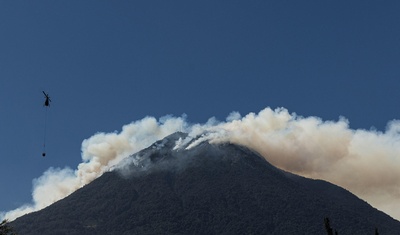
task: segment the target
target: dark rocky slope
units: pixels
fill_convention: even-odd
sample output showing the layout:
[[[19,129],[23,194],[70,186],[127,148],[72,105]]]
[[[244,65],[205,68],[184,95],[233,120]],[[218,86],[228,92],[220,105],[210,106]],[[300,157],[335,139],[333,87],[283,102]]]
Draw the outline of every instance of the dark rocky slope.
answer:
[[[186,137],[181,133],[177,133],[132,156],[136,161],[125,167],[124,171],[116,170],[106,173],[91,183],[67,197],[40,211],[26,215],[11,223],[20,235],[40,234],[45,235],[72,234],[113,234],[117,235],[128,234],[325,234],[324,217],[330,217],[331,225],[341,234],[373,234],[376,226],[381,234],[400,234],[400,222],[375,209],[346,190],[324,181],[308,179],[279,170],[267,162],[257,154],[245,148],[230,144],[213,145],[204,142],[189,150],[172,150],[178,137]]]

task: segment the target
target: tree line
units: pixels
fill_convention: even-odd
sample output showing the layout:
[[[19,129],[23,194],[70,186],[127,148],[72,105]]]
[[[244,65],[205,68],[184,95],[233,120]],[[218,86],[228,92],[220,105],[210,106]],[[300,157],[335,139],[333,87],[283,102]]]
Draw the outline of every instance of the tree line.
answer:
[[[325,218],[324,219],[324,223],[325,229],[327,233],[327,235],[338,235],[338,231],[337,230],[332,228],[330,224],[330,221],[328,217],[327,217]],[[378,229],[376,227],[375,230],[375,235],[379,235]]]

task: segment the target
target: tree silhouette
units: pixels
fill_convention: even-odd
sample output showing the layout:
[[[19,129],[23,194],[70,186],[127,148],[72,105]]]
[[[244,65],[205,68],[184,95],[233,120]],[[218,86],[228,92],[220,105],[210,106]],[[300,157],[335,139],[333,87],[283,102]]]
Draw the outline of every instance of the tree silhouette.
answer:
[[[324,218],[324,223],[327,234],[328,235],[333,235],[333,229],[331,228],[329,218]]]
[[[325,218],[324,219],[324,223],[327,234],[328,235],[333,235],[334,233],[333,234],[333,229],[331,228],[329,218],[327,217]],[[338,233],[336,229],[335,231],[335,235],[338,235]]]

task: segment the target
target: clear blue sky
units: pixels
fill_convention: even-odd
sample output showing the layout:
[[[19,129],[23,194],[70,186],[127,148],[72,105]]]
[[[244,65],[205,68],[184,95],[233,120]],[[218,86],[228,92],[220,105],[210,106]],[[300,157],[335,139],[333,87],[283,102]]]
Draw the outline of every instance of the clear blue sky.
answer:
[[[81,161],[81,142],[97,132],[119,131],[123,125],[150,115],[158,118],[168,114],[176,116],[187,114],[190,122],[205,122],[213,116],[222,121],[231,111],[237,111],[244,115],[250,112],[257,112],[266,107],[283,107],[302,116],[318,116],[325,120],[337,120],[341,115],[349,119],[351,128],[384,130],[388,121],[400,118],[399,100],[400,94],[400,1],[265,1],[261,0],[247,1],[75,1],[16,1],[0,1],[0,211],[13,209],[31,200],[32,181],[50,167],[76,167]],[[48,91],[53,101],[48,114],[46,148],[47,156],[42,158],[45,113],[42,90]]]

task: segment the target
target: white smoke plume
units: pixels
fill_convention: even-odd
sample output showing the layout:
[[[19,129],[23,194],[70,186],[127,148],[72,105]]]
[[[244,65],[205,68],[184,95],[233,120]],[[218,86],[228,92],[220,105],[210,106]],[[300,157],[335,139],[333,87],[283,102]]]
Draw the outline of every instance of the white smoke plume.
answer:
[[[121,133],[98,133],[88,139],[84,140],[82,144],[82,158],[83,162],[79,164],[75,171],[69,168],[59,169],[50,168],[40,177],[33,181],[32,204],[28,204],[14,210],[0,213],[0,220],[7,219],[11,221],[25,214],[42,209],[63,198],[97,178],[121,160],[129,155],[149,146],[154,142],[165,137],[170,134],[184,129],[187,124],[184,117],[176,118],[168,116],[162,118],[158,121],[152,117],[147,117],[139,121],[137,121],[123,127]]]
[[[286,109],[278,109],[274,111],[268,108],[257,114],[251,113],[241,119],[221,124],[221,128],[227,133],[211,141],[227,141],[243,145],[255,150],[263,156],[272,164],[280,168],[293,173],[312,178],[325,180],[343,187],[365,200],[372,205],[400,221],[400,121],[390,121],[385,132],[366,130],[353,130],[349,128],[347,119],[342,118],[338,121],[324,121],[316,117],[299,117],[294,114],[289,114]]]
[[[82,145],[82,155],[83,161],[74,171],[70,169],[49,169],[38,179],[34,181],[33,204],[5,213],[1,216],[12,220],[26,213],[41,209],[66,196],[95,179],[126,157],[177,131],[188,132],[190,137],[204,134],[193,143],[186,148],[191,148],[200,142],[206,140],[212,143],[230,142],[246,146],[258,152],[271,163],[280,168],[303,176],[326,180],[343,187],[365,200],[375,207],[400,220],[400,121],[390,121],[385,132],[366,130],[350,130],[347,119],[341,118],[337,121],[324,121],[317,117],[302,117],[289,113],[284,107],[274,110],[267,108],[257,114],[251,113],[243,117],[237,112],[231,113],[225,122],[219,122],[212,117],[206,124],[189,124],[184,117],[176,117],[166,116],[157,121],[154,117],[148,117],[125,126],[120,133],[99,133],[84,141]],[[188,141],[181,140],[175,148]]]

